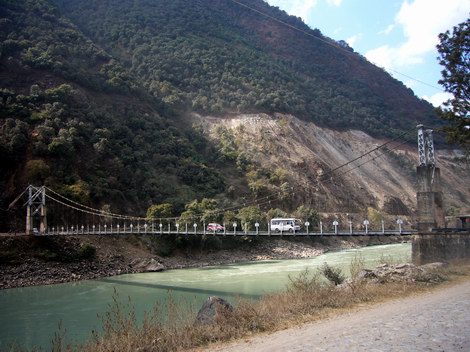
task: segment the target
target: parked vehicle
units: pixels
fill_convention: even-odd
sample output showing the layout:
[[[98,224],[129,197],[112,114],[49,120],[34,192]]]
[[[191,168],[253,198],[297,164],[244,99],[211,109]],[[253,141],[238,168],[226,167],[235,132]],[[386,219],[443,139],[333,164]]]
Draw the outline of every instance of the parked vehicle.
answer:
[[[301,222],[299,219],[291,218],[273,218],[270,223],[270,227],[271,231],[276,232],[295,232],[300,231],[300,226]]]
[[[225,228],[221,225],[217,223],[209,223],[207,226],[207,231],[216,232],[223,232]]]

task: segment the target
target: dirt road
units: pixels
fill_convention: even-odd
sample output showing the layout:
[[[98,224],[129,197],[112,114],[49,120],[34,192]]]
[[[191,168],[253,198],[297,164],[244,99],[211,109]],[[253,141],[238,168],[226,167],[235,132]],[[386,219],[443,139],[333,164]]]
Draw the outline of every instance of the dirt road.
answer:
[[[275,351],[292,352],[331,351],[444,351],[448,352],[457,351],[470,351],[470,281],[449,287],[445,287],[429,293],[380,304],[354,312],[334,317],[300,327],[278,332],[268,336],[260,336],[244,342],[214,349],[213,351],[242,351],[271,352]]]

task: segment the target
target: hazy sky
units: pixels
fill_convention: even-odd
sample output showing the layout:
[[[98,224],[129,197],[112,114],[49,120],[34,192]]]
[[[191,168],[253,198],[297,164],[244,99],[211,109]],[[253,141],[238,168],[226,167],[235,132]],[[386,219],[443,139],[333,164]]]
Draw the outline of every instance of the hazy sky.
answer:
[[[440,73],[442,69],[437,60],[438,53],[435,47],[438,43],[438,34],[452,28],[468,18],[470,11],[470,0],[266,0],[270,5],[277,6],[292,15],[299,17],[312,28],[317,28],[325,35],[336,40],[345,40],[355,51],[360,53],[376,65],[385,69],[396,78],[402,81],[414,91],[416,95],[438,105],[448,97],[437,82],[441,77]],[[429,85],[420,83],[415,80],[424,82]]]

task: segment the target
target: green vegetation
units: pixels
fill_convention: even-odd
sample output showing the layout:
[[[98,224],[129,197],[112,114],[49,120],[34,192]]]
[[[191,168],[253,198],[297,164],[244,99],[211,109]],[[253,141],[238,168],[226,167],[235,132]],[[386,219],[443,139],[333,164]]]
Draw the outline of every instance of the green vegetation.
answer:
[[[438,109],[439,115],[450,124],[443,129],[447,132],[448,142],[459,144],[466,152],[470,158],[470,71],[469,55],[470,45],[470,18],[454,27],[452,34],[448,31],[439,35],[440,43],[437,47],[439,54],[440,64],[444,66],[442,73],[442,79],[438,82],[442,84],[447,92],[452,93],[453,97],[446,102],[443,108]]]
[[[80,258],[83,259],[89,259],[87,260],[93,259],[96,255],[96,248],[93,246],[89,244],[84,244],[80,249]]]
[[[337,267],[333,267],[329,265],[325,262],[321,268],[320,269],[321,273],[325,276],[325,278],[336,286],[341,284],[345,281],[345,277],[342,273],[341,269]]]
[[[290,113],[332,127],[354,127],[379,135],[390,135],[409,126],[409,121],[430,119],[434,115],[430,105],[417,100],[406,87],[352,52],[344,52],[311,37],[303,35],[232,2],[213,2],[208,0],[189,3],[183,0],[148,2],[121,1],[117,3],[98,2],[93,0],[80,1],[56,0],[62,12],[70,16],[77,25],[95,41],[126,65],[133,76],[143,80],[146,90],[169,105],[169,109],[187,109],[214,114],[249,111]],[[264,12],[296,26],[325,41],[335,42],[323,36],[319,30],[311,30],[297,19],[258,0],[249,3]]]
[[[2,78],[0,89],[0,188],[8,197],[2,197],[0,207],[8,207],[8,198],[28,183],[45,184],[78,202],[97,205],[111,204],[114,211],[129,211],[142,214],[148,204],[170,203],[180,211],[186,202],[196,196],[212,196],[224,190],[224,182],[216,170],[208,166],[208,161],[218,156],[211,150],[206,153],[204,148],[205,138],[197,131],[183,131],[161,115],[165,110],[160,100],[149,95],[126,70],[124,66],[92,42],[52,5],[47,1],[10,1],[0,0],[0,36],[1,40],[0,63]],[[192,140],[200,140],[197,145]],[[27,77],[20,80],[16,77]]]
[[[191,227],[193,223],[208,223],[211,221],[216,221],[219,216],[219,212],[217,208],[217,200],[205,198],[200,201],[195,200],[185,206],[185,211],[181,215],[179,219],[180,223],[187,223],[191,225]]]
[[[238,200],[248,195],[262,196],[276,192],[287,195],[290,187],[284,170],[266,170],[237,147],[236,138],[226,129],[220,129],[218,146],[211,144],[204,136],[201,128],[183,122],[190,112],[208,113],[218,116],[235,113],[264,112],[285,112],[328,127],[361,129],[378,136],[390,136],[409,128],[410,121],[434,122],[434,112],[428,104],[415,98],[410,90],[351,51],[345,52],[303,35],[232,2],[206,0],[191,2],[181,0],[137,1],[0,0],[0,171],[1,209],[7,208],[10,201],[29,183],[44,184],[77,201],[100,208],[107,206],[110,211],[144,215],[151,204],[171,204],[172,215],[181,213],[190,202],[216,196],[224,205],[224,196]],[[335,43],[316,30],[309,29],[299,20],[259,0],[250,3],[262,11],[311,33],[315,37]],[[206,218],[213,209],[192,209],[186,209],[186,218],[202,212]],[[243,178],[247,180],[242,193],[232,185]],[[299,204],[288,204],[289,211]],[[163,216],[159,209],[153,216]]]
[[[384,219],[384,215],[383,214],[372,207],[368,207],[367,210],[367,217],[366,217],[370,223],[370,227],[373,228],[379,228],[381,227],[381,223]]]
[[[157,219],[162,218],[168,218],[172,216],[173,212],[173,207],[171,204],[165,203],[166,204],[161,204],[153,205],[147,209],[147,218]]]
[[[265,214],[256,206],[249,206],[243,208],[238,211],[238,217],[244,230],[251,231],[255,230],[255,223],[261,224],[261,228],[265,228],[264,224]]]
[[[313,227],[314,226],[320,221],[320,216],[317,211],[317,210],[302,205],[293,213],[294,217],[298,218],[304,222],[309,221]]]

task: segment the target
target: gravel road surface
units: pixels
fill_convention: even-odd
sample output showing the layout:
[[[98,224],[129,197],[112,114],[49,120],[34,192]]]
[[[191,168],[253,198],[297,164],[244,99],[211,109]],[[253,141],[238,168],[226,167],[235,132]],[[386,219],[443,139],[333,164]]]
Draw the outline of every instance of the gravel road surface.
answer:
[[[470,352],[470,281],[455,285],[438,289],[428,293],[375,305],[353,312],[336,316],[320,321],[268,335],[256,337],[247,341],[213,349],[213,351],[234,352],[246,351],[267,352],[280,351],[285,352],[340,351],[378,351],[444,351],[448,352],[457,351]]]

